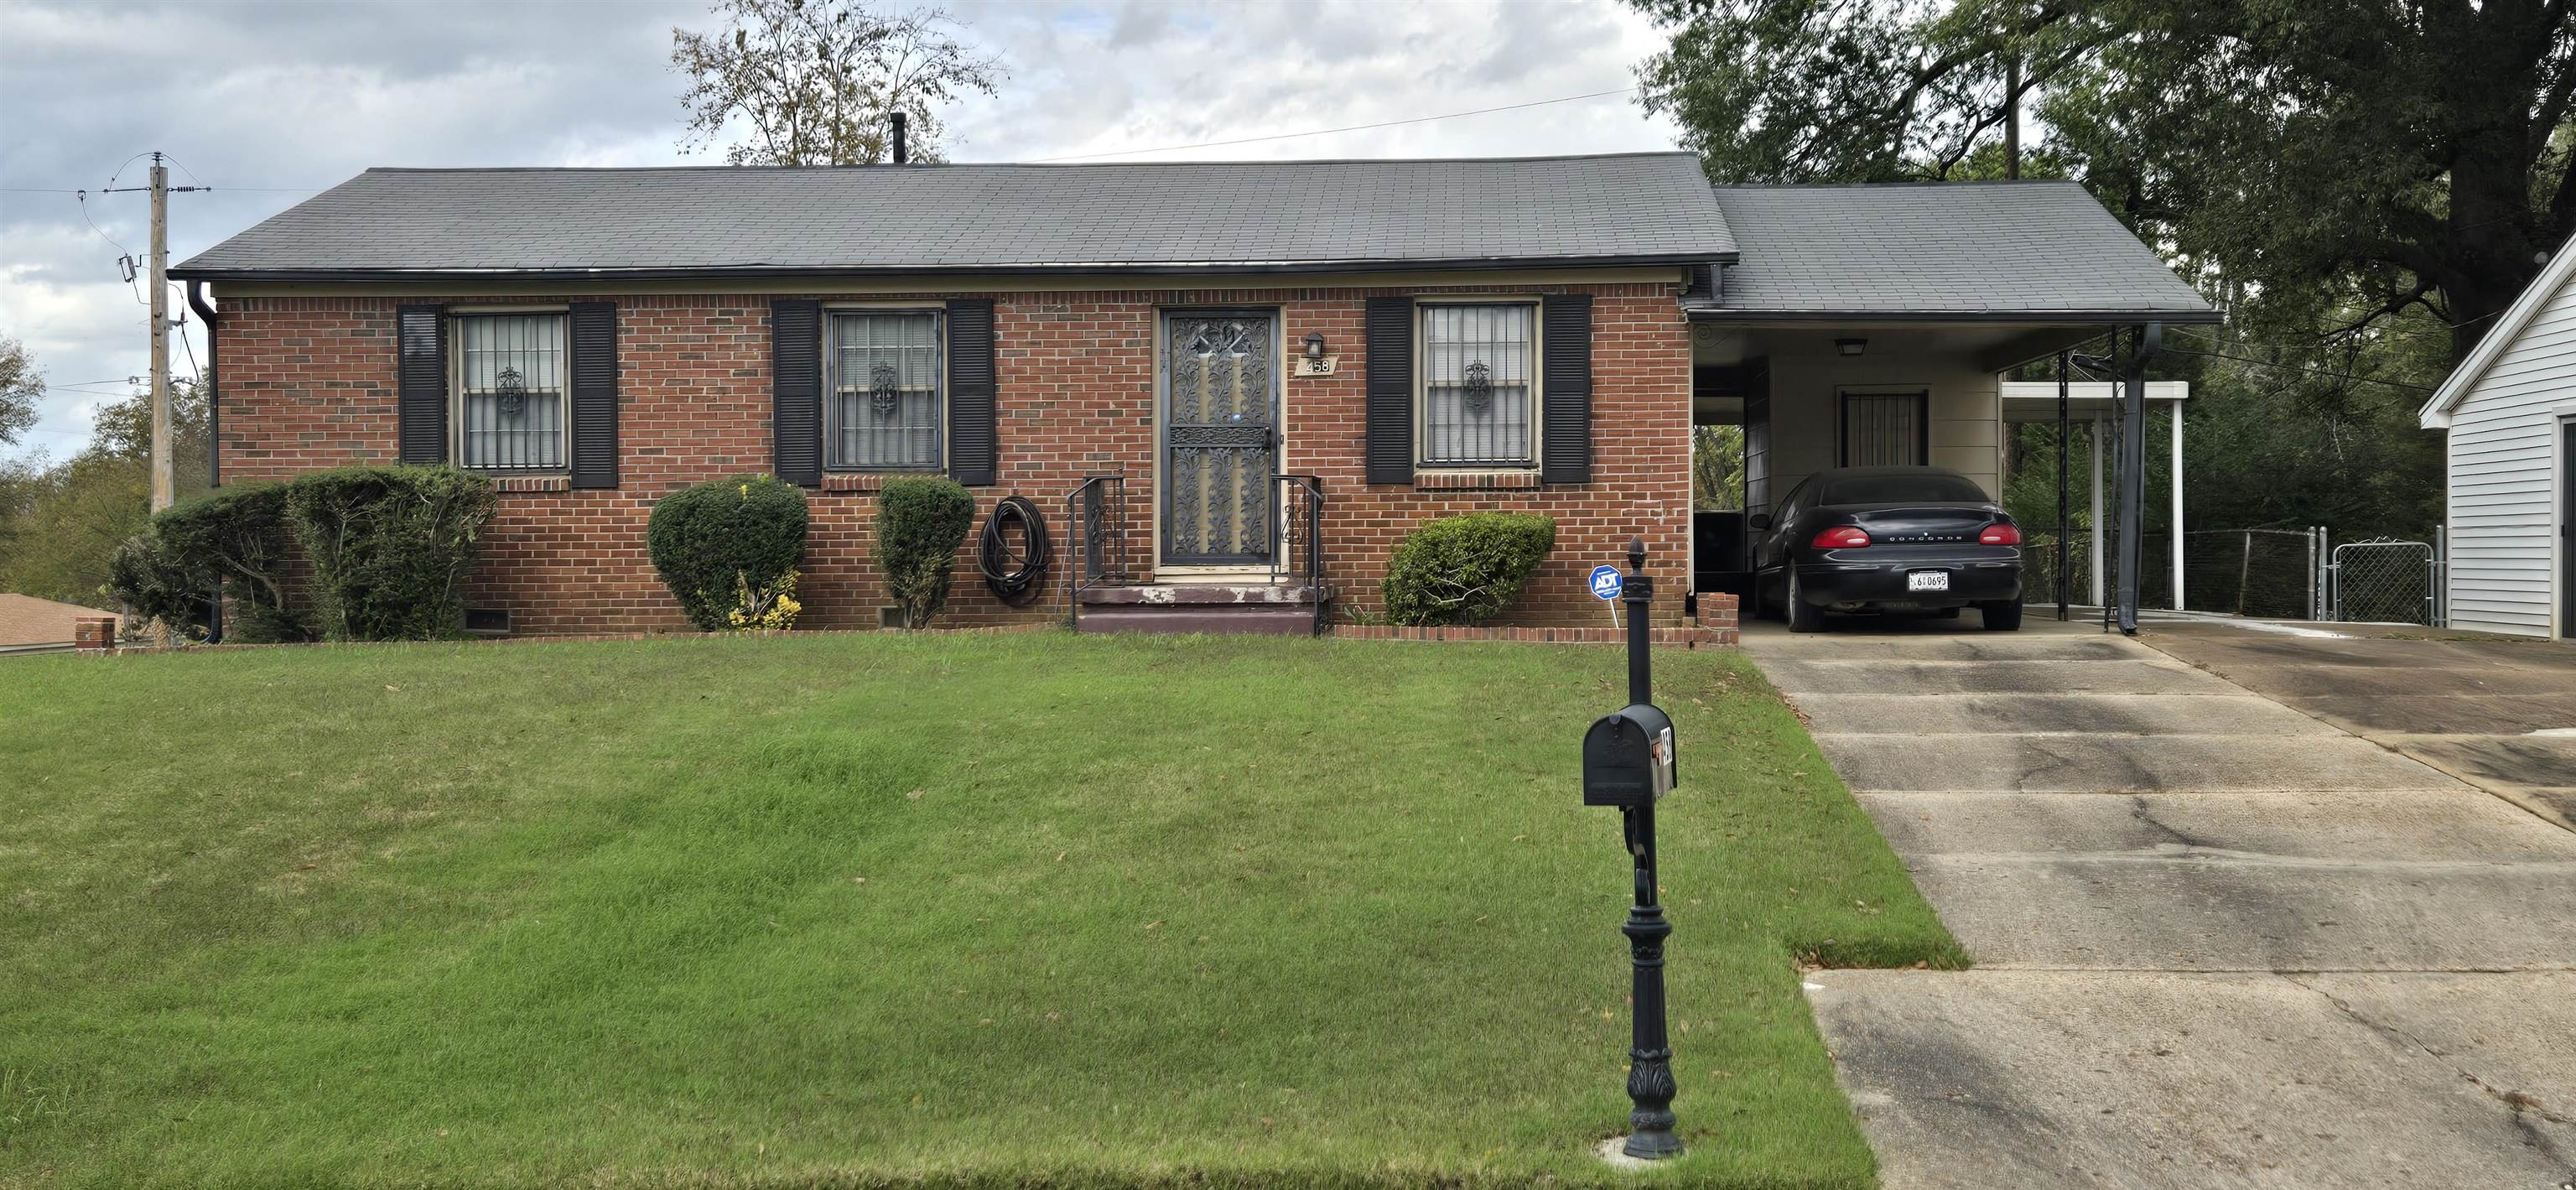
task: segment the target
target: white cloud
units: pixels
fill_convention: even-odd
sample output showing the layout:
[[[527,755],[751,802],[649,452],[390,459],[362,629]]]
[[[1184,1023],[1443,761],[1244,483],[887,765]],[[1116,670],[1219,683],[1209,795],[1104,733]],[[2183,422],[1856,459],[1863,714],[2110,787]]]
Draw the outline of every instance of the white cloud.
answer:
[[[705,160],[680,155],[679,84],[667,66],[670,27],[708,23],[704,3],[658,0],[615,3],[90,4],[12,0],[0,19],[0,188],[97,188],[137,150],[163,149],[214,192],[172,198],[171,253],[179,260],[371,165],[643,165]],[[951,112],[956,161],[1027,160],[1382,123],[1629,87],[1635,63],[1661,43],[1644,18],[1616,2],[1318,0],[1313,3],[1113,3],[953,0],[970,40],[1000,55],[1011,76],[995,98],[978,97]],[[0,190],[0,333],[22,337],[57,384],[144,372],[146,319],[113,263],[119,252],[83,223],[72,195]],[[1118,158],[1124,160],[1540,154],[1669,148],[1673,129],[1618,96],[1386,128]],[[61,451],[79,444],[98,395],[62,391],[48,401],[32,445]],[[138,253],[146,230],[142,194],[91,196],[100,227]],[[139,163],[117,185],[139,181]]]

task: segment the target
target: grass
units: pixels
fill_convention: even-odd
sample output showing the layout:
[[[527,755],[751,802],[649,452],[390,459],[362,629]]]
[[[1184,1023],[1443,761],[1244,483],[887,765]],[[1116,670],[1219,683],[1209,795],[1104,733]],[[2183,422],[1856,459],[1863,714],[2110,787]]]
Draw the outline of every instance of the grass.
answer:
[[[0,669],[0,1186],[296,1186],[1445,1185],[1618,1182],[1587,1151],[1624,1127],[1626,873],[1615,813],[1578,805],[1576,743],[1587,719],[1622,702],[1621,654],[1602,648],[1040,635],[993,637],[842,636],[265,650],[119,659],[26,658]],[[1658,691],[1677,719],[1683,779],[1662,820],[1685,1165],[1656,1180],[1727,1186],[1867,1186],[1874,1169],[1800,995],[1795,964],[1954,966],[1964,959],[1775,693],[1737,656],[1662,651]]]

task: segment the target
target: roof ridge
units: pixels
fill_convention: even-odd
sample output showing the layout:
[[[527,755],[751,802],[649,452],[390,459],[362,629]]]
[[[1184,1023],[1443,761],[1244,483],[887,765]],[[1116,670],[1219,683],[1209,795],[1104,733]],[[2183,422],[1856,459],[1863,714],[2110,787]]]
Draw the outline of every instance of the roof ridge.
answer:
[[[817,172],[889,170],[1053,169],[1217,166],[1291,166],[1373,164],[1493,164],[1624,159],[1685,158],[1696,160],[1697,154],[1682,150],[1640,150],[1585,154],[1538,154],[1513,156],[1369,157],[1297,159],[1239,159],[1127,162],[949,162],[873,163],[842,165],[675,165],[563,166],[368,166],[362,173],[496,173]]]

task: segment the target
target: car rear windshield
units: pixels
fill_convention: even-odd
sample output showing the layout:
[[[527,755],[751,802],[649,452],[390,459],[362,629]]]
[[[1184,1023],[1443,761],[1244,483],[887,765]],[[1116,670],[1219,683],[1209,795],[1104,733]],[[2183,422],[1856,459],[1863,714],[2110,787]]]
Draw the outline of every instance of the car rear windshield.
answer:
[[[1960,475],[1928,471],[1919,474],[1865,475],[1834,479],[1824,485],[1819,503],[1826,505],[1884,504],[1918,502],[1984,502],[1987,498],[1983,490],[1974,482]]]

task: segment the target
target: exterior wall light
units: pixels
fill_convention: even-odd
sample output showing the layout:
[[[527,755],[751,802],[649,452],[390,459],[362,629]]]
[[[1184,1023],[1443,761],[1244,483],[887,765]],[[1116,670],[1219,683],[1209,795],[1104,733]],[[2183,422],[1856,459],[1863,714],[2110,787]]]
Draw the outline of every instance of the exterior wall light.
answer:
[[[1321,361],[1327,355],[1327,339],[1321,332],[1309,332],[1303,339],[1305,356],[1308,360]]]
[[[1868,342],[1866,338],[1840,338],[1835,340],[1835,346],[1840,356],[1847,357],[1858,357],[1862,355]]]

